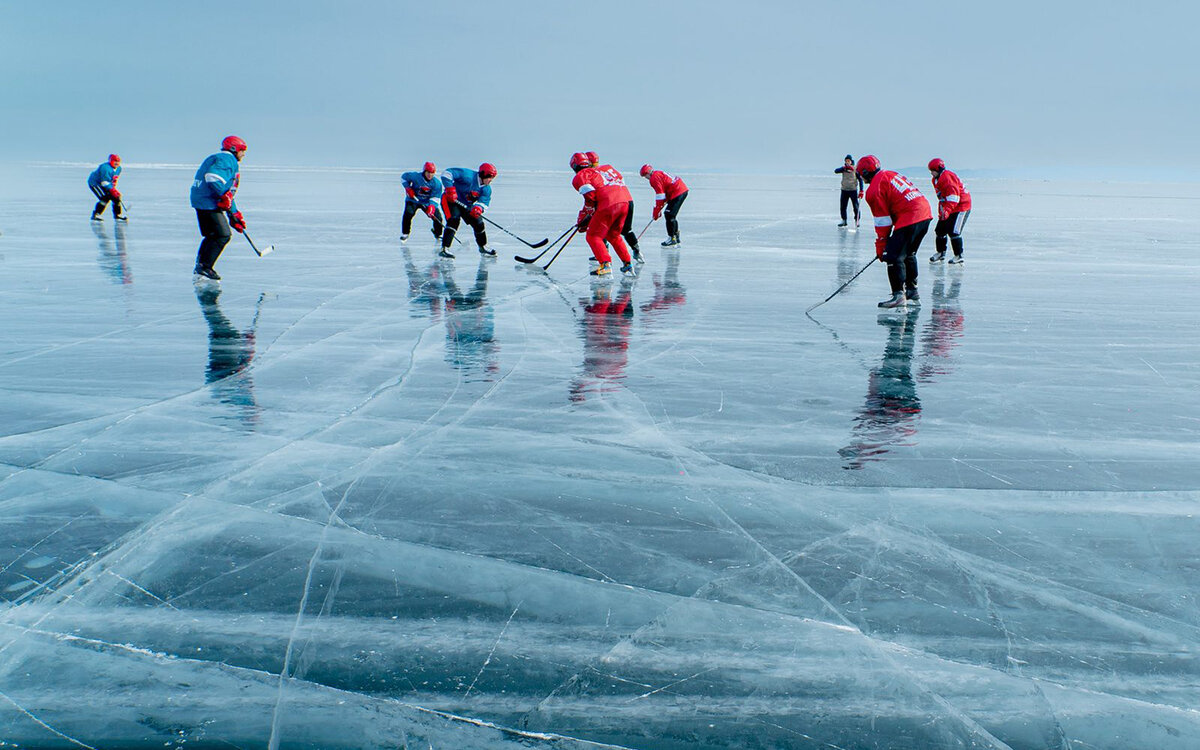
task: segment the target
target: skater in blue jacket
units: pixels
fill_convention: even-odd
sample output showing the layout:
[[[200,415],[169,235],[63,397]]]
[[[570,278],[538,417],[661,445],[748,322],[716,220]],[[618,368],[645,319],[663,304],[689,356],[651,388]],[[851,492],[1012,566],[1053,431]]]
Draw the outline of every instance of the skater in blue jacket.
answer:
[[[220,151],[211,155],[204,160],[196,173],[190,194],[191,205],[196,211],[199,226],[203,239],[198,250],[194,274],[213,280],[221,279],[213,267],[231,237],[231,229],[244,233],[246,223],[234,200],[239,181],[239,164],[248,148],[246,142],[239,137],[231,135],[222,140]]]
[[[439,211],[439,207],[443,191],[443,185],[433,162],[425,162],[421,172],[412,171],[403,173],[402,182],[406,196],[402,224],[401,241],[405,241],[411,233],[412,220],[418,210],[425,212],[433,223],[432,233],[436,238],[441,239],[443,230],[443,221]]]
[[[110,154],[107,161],[99,165],[88,177],[88,186],[98,199],[91,216],[91,220],[96,221],[102,220],[101,215],[110,201],[113,205],[114,219],[122,221],[128,220],[122,210],[121,194],[117,187],[117,183],[121,172],[121,157],[116,154]]]
[[[496,167],[489,163],[482,163],[478,170],[456,167],[445,170],[441,176],[444,189],[442,204],[446,219],[446,226],[442,236],[442,248],[439,255],[445,258],[454,258],[449,249],[460,222],[464,221],[472,227],[480,254],[495,257],[495,251],[488,248],[485,228],[482,217],[490,202],[491,192],[490,184],[498,174]]]

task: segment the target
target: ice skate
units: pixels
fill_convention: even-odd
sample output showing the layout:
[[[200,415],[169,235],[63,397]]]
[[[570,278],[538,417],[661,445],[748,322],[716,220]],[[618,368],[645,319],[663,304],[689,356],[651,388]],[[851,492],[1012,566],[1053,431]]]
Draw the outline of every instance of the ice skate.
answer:
[[[437,255],[441,258],[448,259],[453,259],[456,257],[445,248],[442,248]]]
[[[877,308],[903,310],[906,308],[906,301],[904,292],[896,292],[889,298],[878,303]]]
[[[102,221],[102,217],[98,214],[94,212],[93,212],[90,218],[91,221]]]
[[[912,287],[905,290],[905,296],[906,302],[908,306],[920,306],[920,296],[917,287]]]
[[[597,267],[589,272],[593,276],[611,276],[611,262],[601,262]]]
[[[634,261],[639,264],[644,264],[645,261],[638,248],[632,248],[632,256]]]
[[[215,281],[219,281],[221,278],[219,274],[212,268],[197,264],[194,269],[193,273],[197,276]]]
[[[935,252],[929,259],[929,263],[937,263],[941,262],[945,260],[945,252]]]
[[[403,234],[399,237],[401,242],[406,242],[409,237],[409,234]]]
[[[478,248],[480,254],[485,256],[492,257],[496,256],[496,251],[492,250],[485,246],[481,245]]]
[[[843,221],[836,225],[840,228],[841,227],[847,227],[848,225],[847,221]]]
[[[632,262],[623,265],[620,270],[623,275],[630,276],[636,276]]]
[[[963,264],[963,255],[955,255],[949,259],[948,264]]]
[[[667,240],[660,244],[664,247],[673,247],[677,246],[681,244],[679,236],[677,235],[671,237]]]

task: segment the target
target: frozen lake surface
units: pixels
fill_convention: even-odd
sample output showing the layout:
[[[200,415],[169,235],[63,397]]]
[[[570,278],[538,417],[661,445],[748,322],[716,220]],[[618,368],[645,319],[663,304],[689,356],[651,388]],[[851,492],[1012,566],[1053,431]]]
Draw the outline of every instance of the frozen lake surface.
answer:
[[[661,222],[642,239],[647,262],[637,279],[590,280],[585,243],[577,239],[545,273],[511,261],[529,249],[492,228],[496,260],[482,260],[469,244],[441,263],[423,215],[406,247],[399,244],[399,171],[258,169],[249,158],[238,199],[256,243],[278,249],[260,260],[236,234],[218,265],[222,284],[194,287],[190,272],[199,238],[187,197],[193,167],[125,168],[128,226],[89,223],[88,166],[9,166],[0,185],[0,643],[0,747],[385,748],[1200,748],[1200,399],[1200,185],[967,180],[975,201],[963,267],[931,266],[932,234],[921,251],[920,311],[879,314],[886,272],[875,266],[809,318],[804,315],[874,257],[869,214],[858,234],[835,228],[838,178],[684,175],[693,190],[681,214],[683,248],[663,250]],[[502,163],[490,217],[528,239],[553,238],[572,223],[579,203],[566,173],[506,172]],[[638,230],[649,220],[650,190],[633,176]],[[929,196],[927,173],[905,170]]]

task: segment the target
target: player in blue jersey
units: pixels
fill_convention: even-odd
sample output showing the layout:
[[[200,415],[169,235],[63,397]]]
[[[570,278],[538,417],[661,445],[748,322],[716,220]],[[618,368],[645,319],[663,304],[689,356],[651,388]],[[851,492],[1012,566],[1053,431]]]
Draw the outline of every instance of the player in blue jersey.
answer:
[[[490,202],[491,194],[490,184],[498,174],[496,167],[489,163],[482,163],[477,171],[465,168],[449,168],[440,175],[444,188],[442,204],[447,221],[442,237],[442,246],[439,256],[446,258],[454,258],[449,249],[461,220],[472,226],[480,254],[495,257],[495,251],[488,248],[485,227],[482,217]]]
[[[233,200],[239,184],[239,164],[248,148],[246,142],[239,137],[231,135],[222,140],[220,151],[211,155],[204,160],[196,173],[190,194],[191,205],[196,211],[199,226],[203,239],[198,250],[194,274],[214,280],[221,279],[213,267],[231,237],[231,228],[243,233],[247,224]]]
[[[113,203],[114,220],[126,221],[126,217],[122,213],[121,193],[116,186],[121,172],[121,160],[118,154],[110,154],[107,161],[99,165],[88,177],[88,186],[98,199],[91,216],[91,220],[100,222],[101,216],[109,202]]]
[[[443,185],[433,162],[426,162],[421,172],[412,171],[403,173],[402,182],[406,196],[402,224],[401,241],[405,241],[411,233],[412,220],[418,210],[425,212],[433,223],[432,234],[440,240],[443,232],[443,221],[438,209],[443,192]]]

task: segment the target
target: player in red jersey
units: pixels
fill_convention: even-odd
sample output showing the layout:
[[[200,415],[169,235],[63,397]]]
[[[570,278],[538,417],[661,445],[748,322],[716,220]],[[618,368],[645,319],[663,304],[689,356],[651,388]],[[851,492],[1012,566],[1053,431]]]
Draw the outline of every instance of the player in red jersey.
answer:
[[[578,230],[586,230],[586,239],[599,265],[591,274],[598,276],[611,275],[611,258],[606,243],[611,245],[624,264],[621,269],[623,274],[634,275],[630,253],[622,237],[621,233],[632,197],[620,173],[611,166],[590,167],[590,158],[585,153],[575,153],[569,163],[575,174],[571,186],[584,196],[584,206],[579,213],[577,223]]]
[[[945,260],[947,237],[953,249],[953,256],[948,262],[952,264],[963,263],[963,241],[961,235],[972,206],[970,193],[957,175],[946,168],[944,161],[940,158],[934,158],[928,164],[935,192],[938,198],[938,221],[935,227],[936,252],[930,259],[931,264]]]
[[[865,199],[873,215],[877,235],[876,244],[876,256],[887,264],[892,297],[877,304],[882,308],[905,308],[907,303],[920,304],[916,285],[918,272],[916,257],[920,244],[928,230],[932,215],[928,201],[907,177],[890,170],[882,170],[878,158],[871,154],[859,159],[855,170],[868,184]]]
[[[688,194],[688,188],[682,179],[661,170],[656,170],[649,164],[644,164],[640,170],[640,175],[648,180],[655,193],[656,200],[653,217],[656,221],[665,211],[668,240],[661,243],[663,247],[673,247],[680,244],[679,229],[677,215]]]
[[[631,252],[634,262],[642,265],[645,261],[640,251],[637,233],[633,232],[634,212],[634,202],[630,199],[624,223],[621,229],[621,234]],[[611,168],[611,165],[601,165],[597,152],[589,151],[584,153],[590,167],[602,169]]]

